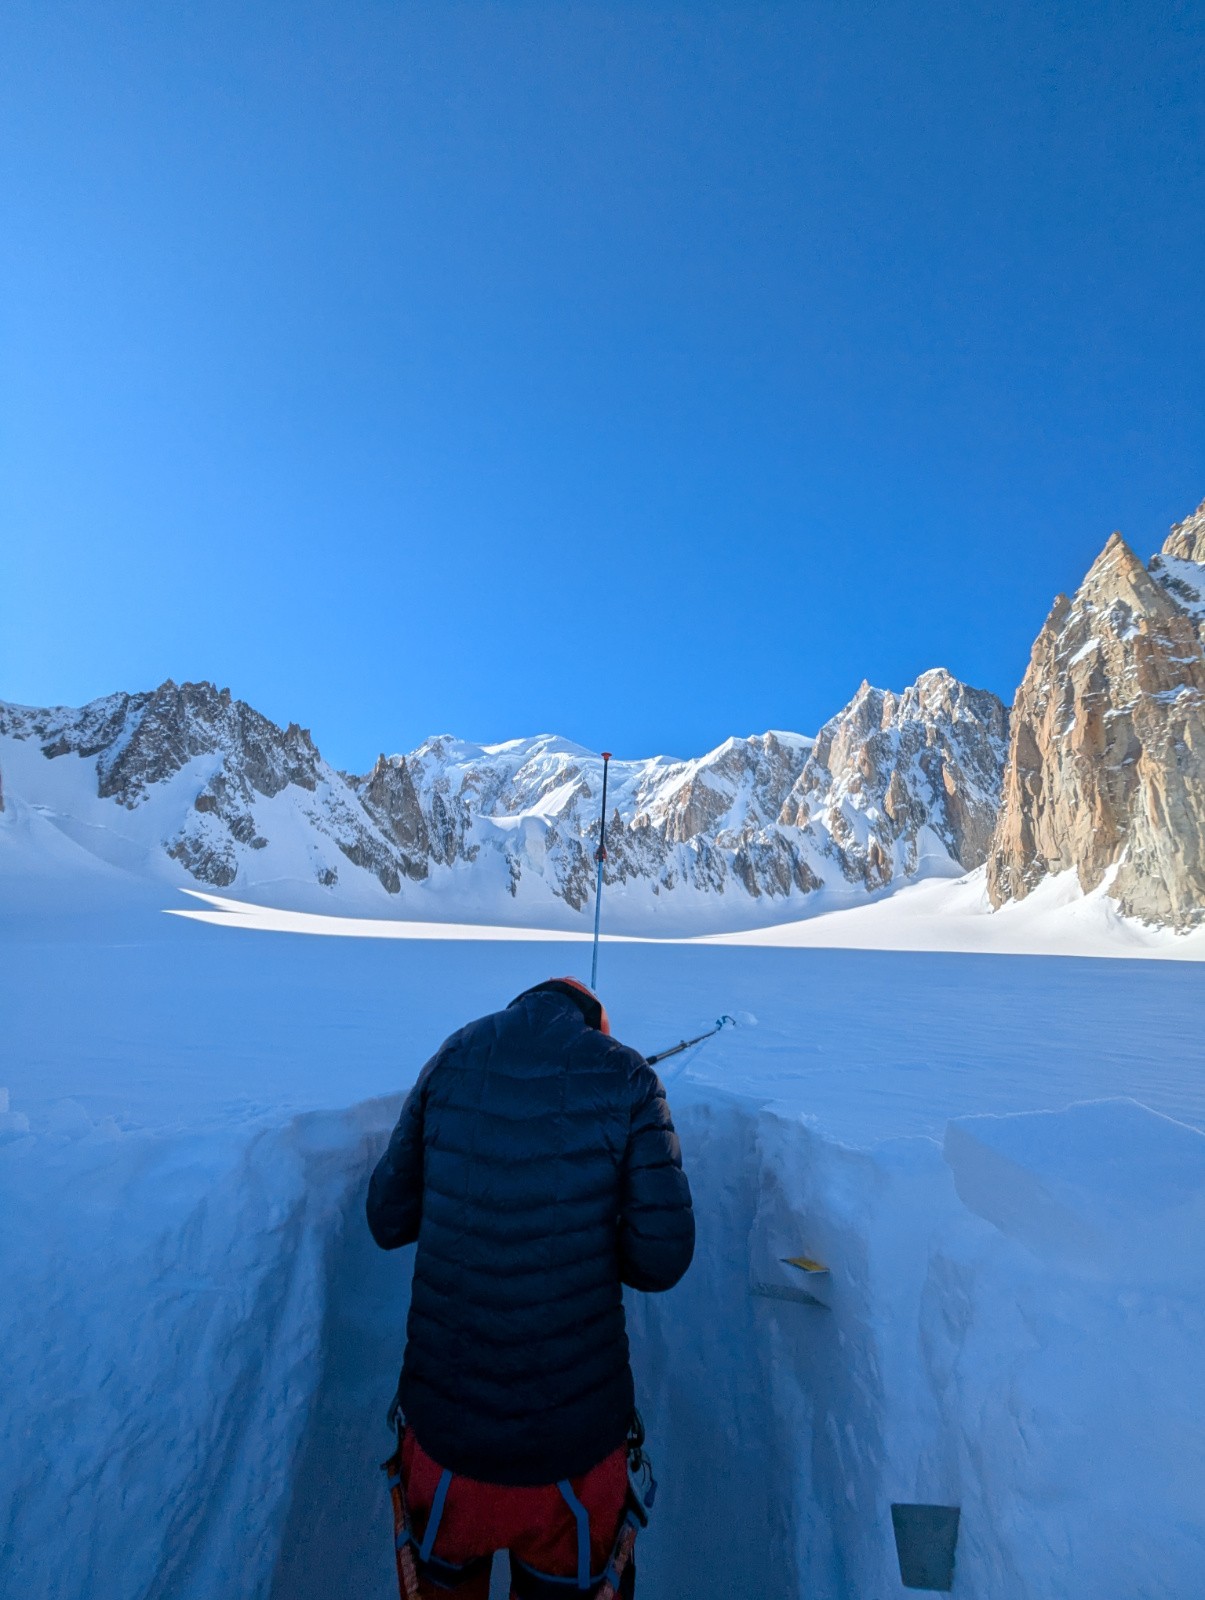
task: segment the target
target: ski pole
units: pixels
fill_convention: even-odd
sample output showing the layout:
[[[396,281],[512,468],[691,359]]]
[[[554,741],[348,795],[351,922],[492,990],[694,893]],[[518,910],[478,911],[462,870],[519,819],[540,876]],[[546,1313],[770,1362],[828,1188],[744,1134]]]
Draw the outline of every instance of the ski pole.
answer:
[[[610,752],[602,752],[604,764],[602,802],[599,836],[599,842],[595,858],[597,863],[596,896],[593,951],[590,989],[597,993],[597,976],[600,934],[601,899],[603,884],[603,871],[606,858],[605,841],[607,785]]]

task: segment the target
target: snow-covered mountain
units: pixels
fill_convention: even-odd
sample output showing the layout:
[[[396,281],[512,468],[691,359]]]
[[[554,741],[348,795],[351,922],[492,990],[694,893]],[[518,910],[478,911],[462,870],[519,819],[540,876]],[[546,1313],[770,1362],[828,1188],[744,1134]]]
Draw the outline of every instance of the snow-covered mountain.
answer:
[[[207,683],[177,685],[170,680],[152,692],[109,695],[78,710],[23,708],[0,703],[0,764],[9,812],[23,807],[53,825],[89,853],[122,868],[154,872],[174,863],[196,882],[218,887],[294,878],[334,885],[338,861],[351,859],[387,876],[392,859],[341,775],[324,763],[307,731],[294,724],[282,729],[241,701]]]
[[[285,730],[211,683],[177,685],[170,680],[151,692],[112,695],[79,709],[0,706],[0,767],[8,828],[52,826],[87,852],[121,867],[288,901],[391,902],[405,913],[437,894],[443,909],[578,914],[592,901],[602,763],[597,754],[549,736],[484,747],[438,736],[407,755],[383,756],[362,778],[340,773],[325,763],[307,731],[292,723]],[[699,759],[612,762],[605,872],[618,913],[637,919],[660,906],[709,907],[725,922],[789,916],[788,906],[825,887],[847,898],[931,873],[952,875],[981,864],[996,812],[1009,731],[1002,702],[935,669],[898,696],[865,685],[814,739],[778,731],[729,741]]]
[[[607,823],[608,925],[615,931],[703,932],[757,926],[856,901],[926,876],[956,876],[985,865],[989,900],[997,907],[1062,874],[1114,898],[1122,914],[1185,931],[1205,920],[1205,506],[1199,508],[1145,568],[1119,534],[1112,537],[1073,598],[1056,597],[1010,714],[996,697],[934,669],[898,695],[865,684],[814,737],[778,731],[730,740],[696,760],[613,761]],[[74,850],[68,867],[99,861],[146,876],[226,890],[273,905],[441,919],[574,925],[592,903],[602,764],[598,755],[550,735],[480,746],[440,735],[405,755],[382,756],[362,777],[333,770],[301,726],[281,727],[211,683],[166,683],[149,692],[111,695],[79,709],[0,706],[0,868]]]
[[[781,732],[730,740],[697,761],[613,762],[609,798],[607,882],[648,885],[656,895],[679,889],[782,899],[833,884],[875,889],[930,869],[979,865],[994,819],[1007,734],[1007,713],[995,696],[960,685],[944,671],[933,671],[898,697],[863,685],[849,705],[813,739]],[[512,893],[533,870],[573,909],[583,908],[592,895],[601,777],[600,758],[563,741],[542,739],[484,748],[436,738],[409,756],[381,757],[369,777],[353,782],[365,808],[394,844],[409,876],[425,879],[433,863],[451,866],[491,849],[502,858]]]

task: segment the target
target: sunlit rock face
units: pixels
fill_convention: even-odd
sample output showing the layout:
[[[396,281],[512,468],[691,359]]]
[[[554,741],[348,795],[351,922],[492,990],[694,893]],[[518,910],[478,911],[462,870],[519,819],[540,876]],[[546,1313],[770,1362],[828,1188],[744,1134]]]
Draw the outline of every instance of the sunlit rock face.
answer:
[[[1125,914],[1179,928],[1195,926],[1205,915],[1205,506],[1172,530],[1162,552],[1146,568],[1118,533],[1111,537],[1072,600],[1059,595],[1035,645],[1014,705],[1000,816],[988,854],[988,887],[994,904],[1023,897],[1049,874],[1074,869],[1087,892],[1109,877],[1109,889]]]
[[[1205,564],[1205,502],[1203,502],[1189,518],[1173,526],[1163,547],[1163,556],[1199,564]]]
[[[926,858],[947,859],[968,870],[982,865],[995,821],[1008,736],[1008,713],[995,694],[967,687],[941,668],[925,673],[899,696],[864,683],[850,704],[821,730],[811,755],[783,807],[780,822],[808,829],[827,842],[827,850],[847,879],[875,889],[922,871]]]

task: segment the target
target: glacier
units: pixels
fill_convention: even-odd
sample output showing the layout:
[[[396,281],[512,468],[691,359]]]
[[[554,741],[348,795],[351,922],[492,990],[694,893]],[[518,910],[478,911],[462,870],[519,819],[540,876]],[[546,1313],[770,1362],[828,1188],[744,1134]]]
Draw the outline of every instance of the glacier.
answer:
[[[889,1514],[893,1500],[961,1505],[955,1591],[998,1600],[1190,1600],[1205,1564],[1205,1387],[1198,1357],[1205,1316],[1205,1086],[1195,1068],[1205,997],[1176,963],[618,942],[603,949],[603,988],[620,1034],[651,1050],[725,1008],[755,1011],[761,1026],[723,1034],[670,1087],[700,1219],[697,1264],[670,1296],[629,1298],[634,1368],[663,1494],[639,1555],[642,1593],[677,1600],[710,1592],[720,1572],[736,1592],[841,1600],[900,1593]],[[401,1354],[409,1262],[376,1251],[362,1222],[363,1188],[408,1084],[443,1034],[551,972],[580,970],[586,945],[517,939],[338,939],[219,926],[161,915],[163,895],[115,896],[107,877],[93,897],[45,886],[40,900],[0,904],[7,1106],[0,1105],[0,1337],[10,1384],[0,1423],[0,1547],[7,1590],[37,1600],[392,1595],[389,1517],[378,1463],[390,1446],[381,1419]],[[779,1296],[801,1253],[829,1267],[822,1306]]]

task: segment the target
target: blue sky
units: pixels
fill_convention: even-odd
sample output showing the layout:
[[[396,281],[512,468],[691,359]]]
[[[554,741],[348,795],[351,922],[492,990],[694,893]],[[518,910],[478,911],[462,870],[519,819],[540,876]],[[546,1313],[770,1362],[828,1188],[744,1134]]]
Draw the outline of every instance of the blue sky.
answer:
[[[0,697],[68,703],[172,678],[213,678],[279,720],[301,720],[334,762],[356,768],[439,730],[486,741],[549,730],[627,755],[699,752],[727,736],[772,726],[812,731],[867,678],[897,689],[935,663],[1010,698],[1055,591],[1073,587],[1114,526],[1145,556],[1205,495],[1205,13],[1199,5],[798,1],[785,5],[279,3],[9,3],[0,77]]]

